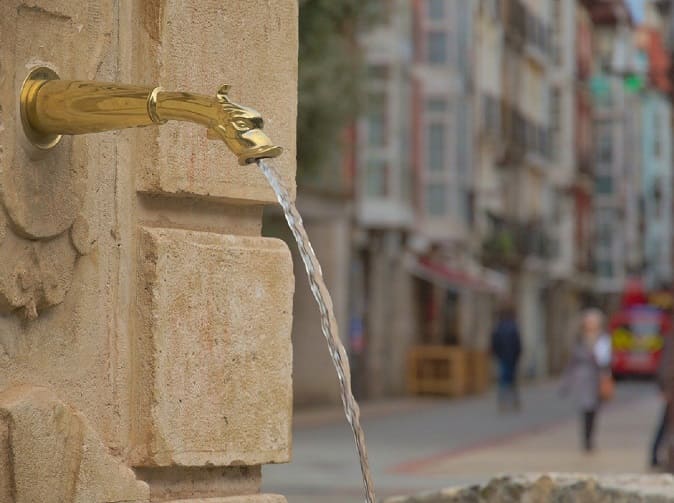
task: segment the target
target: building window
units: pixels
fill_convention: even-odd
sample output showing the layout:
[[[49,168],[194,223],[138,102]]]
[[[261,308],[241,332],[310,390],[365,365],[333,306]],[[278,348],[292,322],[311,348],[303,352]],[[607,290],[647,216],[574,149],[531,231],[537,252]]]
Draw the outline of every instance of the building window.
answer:
[[[441,19],[445,17],[445,0],[426,0],[426,11],[427,15],[430,20],[436,20]]]
[[[653,143],[653,155],[657,158],[661,157],[661,126],[660,115],[656,113],[654,116],[654,121],[653,128],[654,126]]]
[[[388,168],[386,162],[382,160],[370,160],[366,167],[366,174],[365,187],[367,195],[375,197],[381,197],[387,195],[387,188]]]
[[[524,139],[526,147],[532,152],[537,152],[538,150],[537,145],[538,137],[536,125],[529,121],[525,119],[524,124]]]
[[[409,204],[413,203],[412,202],[413,171],[410,163],[402,162],[400,168],[399,172],[400,178],[400,197],[403,202]]]
[[[552,159],[557,159],[560,151],[560,138],[562,122],[561,109],[561,91],[557,88],[553,88],[550,99],[550,119],[551,129],[549,133],[550,134],[549,143],[550,152],[549,153]]]
[[[465,82],[470,82],[472,70],[471,66],[470,49],[472,41],[472,30],[471,26],[472,12],[471,2],[457,2],[456,6],[455,21],[452,33],[451,52],[450,57],[452,66],[453,64]]]
[[[609,225],[613,222],[614,216],[614,210],[607,208],[601,208],[596,210],[596,218],[599,225],[603,225],[604,224]]]
[[[446,63],[448,58],[448,50],[447,35],[445,32],[437,31],[432,31],[427,33],[427,59],[429,63],[438,64]]]
[[[546,132],[545,128],[534,124],[534,127],[536,138],[535,146],[537,154],[542,156],[546,156],[546,142],[547,144],[546,136]]]
[[[389,75],[389,70],[388,66],[381,64],[372,64],[367,66],[367,79],[372,80],[384,81],[388,79]]]
[[[371,4],[372,13],[384,24],[388,24],[392,18],[393,12],[393,2],[386,0],[375,0],[367,3]]]
[[[608,164],[612,163],[613,158],[612,145],[611,131],[609,127],[606,127],[601,129],[598,136],[597,155],[597,160],[601,163]]]
[[[461,214],[466,225],[473,225],[475,217],[474,210],[475,200],[473,191],[469,189],[465,189],[461,191]]]
[[[385,93],[371,93],[369,97],[367,107],[367,138],[369,146],[383,146],[386,142],[385,100]]]
[[[563,40],[563,22],[564,18],[562,10],[562,0],[553,0],[553,24],[551,40],[550,42],[552,46],[551,48],[553,55],[555,61],[558,65],[562,63],[562,49],[560,46]]]
[[[397,150],[394,155],[396,160],[399,179],[399,186],[400,188],[399,195],[403,202],[408,204],[412,204],[413,189],[414,187],[414,171],[412,163],[411,147],[412,141],[412,135],[407,127],[402,127],[398,129],[398,141]],[[394,189],[391,186],[391,191]]]
[[[440,123],[431,123],[427,129],[427,166],[429,170],[436,171],[442,171],[445,167],[445,151],[446,129],[444,124]]]
[[[612,225],[605,223],[597,225],[597,235],[600,247],[603,251],[610,252],[612,244],[613,232]]]
[[[501,131],[501,111],[499,102],[492,96],[485,94],[482,99],[482,130],[487,133],[495,137],[498,137]]]
[[[662,218],[664,206],[662,187],[663,183],[661,177],[657,176],[653,182],[652,194],[651,198],[654,204],[655,211],[655,215],[658,219]]]
[[[471,165],[471,154],[473,150],[472,139],[471,117],[469,108],[470,104],[465,101],[457,103],[456,124],[458,129],[456,129],[456,161],[459,175],[463,181],[469,177]]]
[[[431,98],[426,101],[426,110],[431,113],[438,113],[438,112],[442,113],[448,111],[448,105],[447,100],[440,98]]]
[[[597,273],[599,277],[609,278],[613,277],[613,266],[611,262],[606,260],[599,260],[597,263]]]
[[[446,187],[444,183],[433,183],[426,186],[426,208],[429,215],[436,216],[440,216],[445,214],[447,209],[446,206]]]
[[[611,176],[601,175],[596,177],[595,188],[596,193],[604,195],[609,195],[613,193],[613,180]]]
[[[500,20],[501,12],[500,4],[500,0],[484,0],[483,4],[491,20],[496,22]]]
[[[550,122],[552,129],[556,131],[561,129],[561,123],[562,119],[561,114],[561,91],[557,88],[553,88],[551,95],[550,104]]]

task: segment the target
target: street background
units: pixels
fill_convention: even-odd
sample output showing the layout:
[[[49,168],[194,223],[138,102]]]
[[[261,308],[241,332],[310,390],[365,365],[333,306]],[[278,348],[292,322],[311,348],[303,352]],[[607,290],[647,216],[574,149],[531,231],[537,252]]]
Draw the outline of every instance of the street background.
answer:
[[[363,415],[375,483],[379,497],[407,494],[446,487],[484,482],[500,473],[549,472],[648,473],[648,445],[660,412],[661,403],[652,384],[639,382],[621,384],[616,400],[602,411],[599,421],[598,450],[591,454],[582,454],[575,410],[558,397],[556,382],[546,382],[525,387],[523,412],[517,415],[500,415],[496,412],[495,397],[491,396],[456,401],[412,399],[364,405]],[[318,501],[329,503],[358,503],[363,502],[361,480],[350,432],[339,409],[300,412],[296,419],[293,461],[290,465],[265,466],[263,473],[265,491],[287,495],[289,503],[306,503]]]
[[[628,327],[625,310],[641,302],[671,316],[674,261],[673,90],[674,6],[669,0],[300,0],[297,202],[332,295],[343,341],[350,356],[354,392],[363,405],[375,481],[382,496],[481,480],[499,472],[559,470],[613,472],[646,470],[648,445],[661,412],[655,384],[647,380],[621,382],[617,398],[599,415],[599,449],[589,457],[581,453],[576,408],[558,398],[556,384],[580,335],[580,315],[587,307],[603,310],[614,347],[614,372],[655,374],[665,331],[650,324]],[[296,279],[293,316],[294,384],[296,423],[293,463],[264,469],[266,489],[289,495],[291,501],[362,501],[356,456],[346,423],[339,413],[340,393],[302,264],[278,207],[265,209],[263,234],[286,240],[294,256]],[[519,414],[499,415],[494,394],[497,371],[490,353],[491,335],[504,306],[512,310],[523,347],[517,376],[524,389],[524,408]]]

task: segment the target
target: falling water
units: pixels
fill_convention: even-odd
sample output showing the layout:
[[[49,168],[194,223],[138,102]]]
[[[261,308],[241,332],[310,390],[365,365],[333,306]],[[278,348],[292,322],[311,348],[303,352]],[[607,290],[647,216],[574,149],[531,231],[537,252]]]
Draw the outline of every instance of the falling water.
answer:
[[[307,234],[300,214],[282,183],[276,170],[264,160],[259,160],[258,164],[275,192],[278,201],[282,207],[288,224],[294,236],[306,270],[312,293],[319,307],[321,318],[321,328],[328,345],[330,354],[338,376],[341,390],[341,395],[346,417],[352,429],[360,461],[367,503],[376,503],[375,495],[368,460],[363,429],[360,424],[360,414],[358,405],[352,393],[349,364],[345,349],[338,335],[338,328],[330,295],[325,283],[320,265]]]

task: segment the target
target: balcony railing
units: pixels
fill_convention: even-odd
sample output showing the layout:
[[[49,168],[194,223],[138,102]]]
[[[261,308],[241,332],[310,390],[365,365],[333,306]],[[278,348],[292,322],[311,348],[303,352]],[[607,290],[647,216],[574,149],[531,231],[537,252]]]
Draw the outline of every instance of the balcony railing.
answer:
[[[527,258],[534,257],[544,260],[553,259],[556,253],[556,247],[554,241],[543,222],[539,220],[523,222],[507,219],[493,215],[489,215],[490,229],[482,245],[482,258],[485,264],[496,267],[509,268],[519,267]]]
[[[576,155],[576,161],[577,169],[578,173],[588,176],[592,176],[594,172],[594,167],[592,151],[588,152],[583,151]]]
[[[504,7],[505,29],[506,39],[514,45],[520,46],[524,43],[526,36],[526,8],[521,0],[506,0]]]
[[[552,153],[552,134],[549,128],[528,119],[517,108],[512,106],[505,100],[501,100],[500,107],[500,118],[501,136],[505,148],[503,162],[508,163],[519,161],[528,153],[547,159],[551,159]],[[486,121],[483,125],[485,129],[490,127]],[[487,120],[486,116],[482,119]]]
[[[548,56],[552,56],[551,31],[550,27],[541,19],[529,10],[525,8],[525,40],[527,45],[538,51],[543,58],[547,58]]]
[[[514,46],[520,47],[525,44],[530,46],[539,52],[542,57],[545,58],[553,55],[552,38],[552,32],[550,26],[534,13],[520,0],[505,0],[503,12],[504,12],[506,40]]]
[[[546,159],[550,159],[552,152],[552,143],[550,129],[525,119],[526,137],[527,139],[526,144],[527,152],[534,154]]]
[[[484,93],[481,98],[481,103],[482,107],[481,112],[481,132],[484,137],[492,139],[499,139],[502,133],[501,118],[501,108],[498,99],[488,94]]]

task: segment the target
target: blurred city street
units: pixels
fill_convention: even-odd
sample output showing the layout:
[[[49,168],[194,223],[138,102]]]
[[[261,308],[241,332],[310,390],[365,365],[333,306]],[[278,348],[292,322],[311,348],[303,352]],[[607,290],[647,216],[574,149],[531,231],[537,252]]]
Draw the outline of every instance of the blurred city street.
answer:
[[[654,382],[622,380],[616,398],[600,408],[603,393],[611,394],[613,376],[659,376],[662,391],[674,399],[674,351],[668,351],[674,311],[674,64],[674,1],[668,0],[395,0],[385,2],[329,1],[303,2],[300,13],[297,203],[332,297],[341,338],[349,355],[354,393],[364,404],[363,419],[375,484],[379,498],[485,481],[495,474],[525,472],[641,473],[665,460],[648,450],[662,407]],[[293,396],[296,415],[292,464],[264,467],[264,490],[287,495],[290,503],[364,501],[359,468],[351,434],[339,408],[341,399],[310,286],[301,276],[303,264],[280,212],[266,209],[262,235],[286,240],[292,252],[296,274],[293,311]],[[523,391],[523,410],[517,414],[499,414],[495,392],[496,380],[504,391],[519,379],[530,384]],[[557,379],[564,372],[576,406],[560,398]]]
[[[363,414],[372,465],[379,498],[483,481],[499,473],[566,471],[604,473],[639,473],[647,470],[647,447],[660,411],[659,398],[651,382],[624,382],[618,387],[616,399],[603,410],[599,420],[597,451],[588,455],[579,449],[576,412],[573,406],[558,396],[556,382],[547,382],[523,388],[523,411],[519,414],[498,414],[493,394],[457,401],[421,399],[365,404]],[[345,421],[338,410],[298,413],[295,426],[293,462],[288,465],[268,466],[264,468],[265,491],[287,494],[289,503],[329,502],[354,503],[363,501],[355,450]]]
[[[102,0],[0,0],[0,503],[217,503],[425,503],[674,502],[674,0]]]

